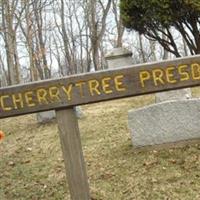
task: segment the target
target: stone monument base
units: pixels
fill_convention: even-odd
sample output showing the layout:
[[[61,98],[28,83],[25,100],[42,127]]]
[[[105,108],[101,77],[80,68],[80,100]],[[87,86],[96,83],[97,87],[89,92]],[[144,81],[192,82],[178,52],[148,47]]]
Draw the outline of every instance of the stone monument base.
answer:
[[[174,143],[178,142],[191,140],[200,139],[200,98],[183,100],[166,101],[161,103],[155,104],[142,108],[135,110],[130,110],[128,114],[128,121],[129,127],[131,131],[132,142],[135,147],[142,147],[155,145],[159,145],[169,143]]]

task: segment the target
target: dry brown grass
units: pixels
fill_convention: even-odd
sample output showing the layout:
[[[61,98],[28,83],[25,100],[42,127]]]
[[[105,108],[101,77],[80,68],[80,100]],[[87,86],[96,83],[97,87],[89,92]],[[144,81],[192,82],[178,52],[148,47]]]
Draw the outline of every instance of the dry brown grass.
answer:
[[[200,199],[200,144],[190,145],[182,148],[146,151],[135,151],[132,146],[129,132],[127,128],[127,111],[132,108],[137,108],[154,102],[154,97],[150,95],[90,105],[82,107],[86,117],[79,121],[83,147],[90,185],[91,194],[94,200],[146,200],[167,199],[196,200]],[[57,126],[55,122],[43,125],[37,125],[34,114],[26,116],[0,120],[1,125],[0,128],[5,132],[6,137],[0,145],[0,200],[50,200],[69,199],[69,191],[66,185],[64,165],[59,142]]]

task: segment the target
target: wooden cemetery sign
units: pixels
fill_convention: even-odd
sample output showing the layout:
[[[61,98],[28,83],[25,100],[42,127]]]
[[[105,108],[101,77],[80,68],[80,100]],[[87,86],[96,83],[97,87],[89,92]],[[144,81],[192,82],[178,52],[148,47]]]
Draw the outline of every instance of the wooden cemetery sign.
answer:
[[[4,118],[31,113],[49,110],[56,110],[56,114],[60,133],[61,144],[64,158],[71,196],[74,200],[86,200],[90,199],[88,182],[81,145],[78,123],[73,108],[74,106],[121,98],[146,94],[188,87],[199,86],[200,84],[200,56],[193,56],[191,57],[183,58],[167,61],[145,64],[137,65],[125,68],[91,73],[72,76],[62,78],[43,81],[20,85],[3,88],[0,89],[0,118]]]

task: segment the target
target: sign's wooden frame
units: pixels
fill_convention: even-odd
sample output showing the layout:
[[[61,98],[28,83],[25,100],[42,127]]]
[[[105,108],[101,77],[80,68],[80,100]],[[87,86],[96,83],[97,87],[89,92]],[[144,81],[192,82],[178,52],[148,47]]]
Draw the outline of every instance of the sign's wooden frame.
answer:
[[[57,121],[60,132],[60,138],[66,169],[71,196],[72,199],[79,200],[88,200],[90,199],[88,182],[82,149],[78,124],[73,107],[79,105],[115,99],[152,93],[189,87],[200,86],[200,56],[192,56],[190,57],[182,58],[166,61],[151,63],[137,65],[119,69],[109,70],[72,76],[61,78],[8,87],[4,88],[0,88],[0,119],[3,118],[50,110],[56,110]]]

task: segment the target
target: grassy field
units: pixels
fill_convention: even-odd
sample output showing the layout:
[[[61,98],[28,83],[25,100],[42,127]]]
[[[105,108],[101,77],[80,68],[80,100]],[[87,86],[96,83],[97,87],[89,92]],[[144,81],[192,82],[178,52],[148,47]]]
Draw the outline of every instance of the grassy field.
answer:
[[[140,151],[136,151],[132,146],[129,132],[127,128],[127,111],[133,108],[137,108],[154,102],[154,97],[150,95],[102,103],[82,107],[86,118],[79,120],[82,142],[89,180],[91,195],[93,200],[157,200],[200,200],[200,144],[188,145],[181,148],[173,148],[162,150]],[[58,130],[56,122],[40,125],[36,123],[35,115],[27,115],[27,116],[5,119],[0,121],[0,129],[4,131],[6,135],[5,139],[0,143],[0,200],[55,200],[70,199],[69,194],[68,187],[66,183],[65,172],[59,140]],[[198,90],[194,88],[194,93],[198,96]]]

